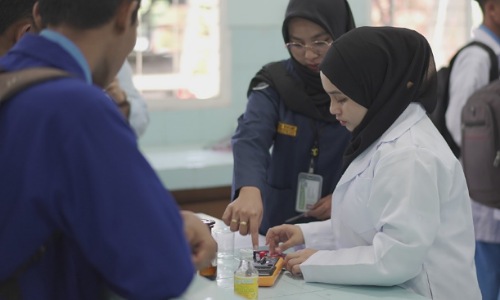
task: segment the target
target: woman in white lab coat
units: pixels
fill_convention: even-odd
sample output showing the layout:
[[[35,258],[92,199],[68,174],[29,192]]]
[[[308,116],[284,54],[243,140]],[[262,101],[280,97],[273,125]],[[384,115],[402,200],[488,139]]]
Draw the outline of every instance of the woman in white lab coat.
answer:
[[[331,100],[330,112],[352,133],[352,139],[344,155],[344,172],[333,194],[331,220],[297,225],[283,225],[271,228],[268,232],[266,238],[272,252],[280,252],[297,245],[305,244],[306,249],[288,254],[285,261],[287,269],[295,274],[302,274],[306,281],[339,284],[372,285],[388,286],[399,285],[431,299],[482,299],[476,279],[474,260],[474,237],[469,197],[464,175],[460,164],[425,113],[434,109],[436,94],[435,66],[431,49],[425,38],[416,32],[408,29],[385,27],[363,27],[353,30],[336,40],[327,54],[321,66],[322,83]]]

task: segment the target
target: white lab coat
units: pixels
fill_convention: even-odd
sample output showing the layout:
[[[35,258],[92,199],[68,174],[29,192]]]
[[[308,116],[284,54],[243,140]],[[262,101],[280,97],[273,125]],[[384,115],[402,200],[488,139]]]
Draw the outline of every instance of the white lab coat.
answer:
[[[419,104],[412,103],[391,127],[376,142],[353,161],[340,180],[333,194],[332,220],[299,225],[304,233],[307,248],[322,249],[300,265],[305,281],[338,284],[375,285],[386,286],[399,285],[431,299],[462,299],[470,300],[481,299],[473,259],[475,246],[470,203],[464,175],[461,166]]]

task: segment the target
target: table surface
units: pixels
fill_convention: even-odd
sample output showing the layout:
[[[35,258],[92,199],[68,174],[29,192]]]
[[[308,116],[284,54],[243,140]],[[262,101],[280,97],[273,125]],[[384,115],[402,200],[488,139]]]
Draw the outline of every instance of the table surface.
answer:
[[[207,188],[231,185],[233,166],[233,157],[231,151],[225,151],[208,148],[201,145],[185,145],[183,146],[159,147],[151,147],[141,148],[141,151],[152,166],[166,187],[172,191],[178,190]]]
[[[391,287],[357,286],[336,285],[317,283],[307,283],[301,278],[293,276],[288,271],[282,271],[273,287],[259,287],[259,299],[263,299],[300,300],[304,299],[313,300],[323,300],[327,299],[342,300],[351,300],[392,299],[425,300],[426,298],[397,286]],[[211,281],[199,276],[197,276],[187,291],[179,300],[199,300],[228,299],[240,299],[233,294],[233,289],[219,287],[215,281]],[[242,248],[251,248],[251,240],[249,236],[242,236],[236,233],[235,240],[235,249]],[[215,227],[225,226],[222,221],[204,214],[197,214],[202,218],[208,218],[216,221]],[[264,245],[264,236],[259,236],[259,245]]]

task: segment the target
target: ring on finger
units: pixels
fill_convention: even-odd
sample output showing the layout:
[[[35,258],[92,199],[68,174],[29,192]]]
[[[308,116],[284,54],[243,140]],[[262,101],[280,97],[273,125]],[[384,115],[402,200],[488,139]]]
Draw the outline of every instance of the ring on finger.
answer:
[[[238,223],[242,226],[246,226],[247,224],[247,222],[243,221],[242,221]]]
[[[233,219],[232,218],[231,223],[238,223],[238,220],[237,219]]]

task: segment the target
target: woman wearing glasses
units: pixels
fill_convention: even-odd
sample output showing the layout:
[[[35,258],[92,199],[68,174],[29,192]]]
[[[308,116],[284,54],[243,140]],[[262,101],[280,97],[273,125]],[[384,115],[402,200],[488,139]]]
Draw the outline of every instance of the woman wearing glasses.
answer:
[[[329,112],[329,98],[322,88],[319,72],[319,66],[333,41],[346,32],[354,28],[354,22],[348,3],[344,0],[290,0],[286,11],[282,29],[284,41],[290,54],[289,59],[265,65],[252,80],[248,92],[248,102],[246,110],[238,120],[238,127],[232,139],[234,162],[232,201],[225,210],[222,219],[231,229],[245,235],[251,233],[253,245],[258,246],[258,233],[265,234],[268,228],[279,224],[300,222],[330,218],[331,195],[340,175],[342,155],[351,135]],[[305,211],[306,218],[295,218]]]

